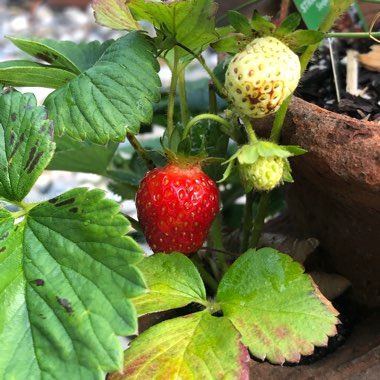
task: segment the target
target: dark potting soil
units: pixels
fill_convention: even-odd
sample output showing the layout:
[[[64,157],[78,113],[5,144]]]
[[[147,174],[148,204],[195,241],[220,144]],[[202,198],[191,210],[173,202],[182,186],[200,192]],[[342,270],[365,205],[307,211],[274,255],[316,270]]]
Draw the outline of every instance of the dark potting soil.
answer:
[[[362,53],[368,53],[370,50],[370,46],[377,43],[367,38],[365,39],[334,39],[332,43],[340,86],[339,85],[341,99],[338,103],[333,71],[331,60],[330,51],[327,43],[317,51],[301,81],[299,86],[296,91],[296,96],[328,110],[359,119],[380,122],[380,73],[376,71],[372,71],[368,70],[359,64],[358,81],[358,89],[365,89],[363,96],[356,96],[346,92],[346,57],[348,49],[352,49]]]

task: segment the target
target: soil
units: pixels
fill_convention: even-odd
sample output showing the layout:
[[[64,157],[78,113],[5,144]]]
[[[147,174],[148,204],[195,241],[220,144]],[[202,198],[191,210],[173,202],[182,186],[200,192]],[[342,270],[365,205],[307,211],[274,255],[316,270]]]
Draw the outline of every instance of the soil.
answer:
[[[348,49],[352,49],[362,54],[370,52],[370,48],[375,42],[368,38],[364,39],[360,39],[338,40],[334,39],[333,44],[333,50],[337,61],[337,69],[340,86],[339,87],[341,99],[338,103],[335,86],[334,77],[329,47],[326,44],[318,51],[304,76],[296,93],[298,97],[315,104],[325,109],[359,119],[363,119],[371,121],[380,121],[380,73],[376,71],[371,71],[359,65],[358,80],[358,89],[366,89],[361,96],[356,96],[351,94],[346,91],[346,57]]]

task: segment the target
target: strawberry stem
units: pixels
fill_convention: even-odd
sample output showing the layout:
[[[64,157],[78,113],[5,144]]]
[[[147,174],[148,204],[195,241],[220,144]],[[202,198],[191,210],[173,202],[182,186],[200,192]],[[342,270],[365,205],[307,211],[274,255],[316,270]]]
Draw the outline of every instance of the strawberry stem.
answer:
[[[218,286],[218,283],[210,273],[205,269],[203,264],[198,256],[196,254],[191,257],[191,260],[196,267],[201,277],[205,284],[209,287],[213,294],[215,294],[217,290]]]
[[[365,32],[357,32],[347,33],[341,32],[337,32],[335,33],[327,33],[325,34],[325,38],[333,38],[331,37],[340,38],[359,38],[376,37],[380,37],[380,32],[371,32],[373,33]]]
[[[243,224],[242,238],[241,243],[240,252],[243,253],[249,248],[249,240],[253,225],[253,205],[254,195],[253,191],[249,191],[251,192],[246,193],[246,200],[244,209]]]
[[[215,121],[221,124],[227,128],[228,129],[232,129],[232,128],[231,124],[221,117],[221,116],[209,113],[204,113],[206,114],[201,114],[196,116],[189,121],[186,126],[183,132],[182,138],[184,141],[188,135],[192,126],[199,122],[199,121],[207,119]]]
[[[256,217],[254,223],[250,247],[255,248],[259,241],[267,212],[267,208],[269,204],[270,197],[270,193],[262,193],[258,207],[258,212]],[[330,11],[324,22],[322,24],[319,30],[322,32],[328,32],[333,25],[336,19],[345,11],[346,11],[351,4],[352,0],[333,0]],[[277,143],[280,138],[282,128],[292,96],[292,93],[282,104],[280,108],[276,114],[271,133],[270,141]],[[301,75],[303,74],[310,60],[319,46],[319,44],[316,44],[308,46],[300,58],[301,68]]]
[[[179,58],[178,49],[176,46],[174,49],[174,60],[172,70],[172,76],[169,91],[168,101],[168,105],[167,128],[169,138],[169,140],[173,132],[174,126],[174,110],[175,104],[176,90],[178,79],[178,70]]]
[[[149,170],[151,170],[155,168],[156,167],[153,161],[151,160],[146,151],[139,142],[136,137],[136,136],[130,133],[127,133],[127,138],[131,145],[139,156],[140,156],[145,163]]]
[[[241,118],[243,122],[248,135],[249,142],[253,144],[258,142],[258,140],[256,134],[254,130],[251,122],[249,118],[245,116],[242,116]]]
[[[187,99],[185,81],[185,67],[181,67],[181,70],[180,70],[178,83],[179,87],[179,99],[180,103],[181,117],[182,125],[186,125],[189,121],[190,120],[190,116]]]
[[[217,77],[214,74],[205,61],[205,60],[202,55],[199,54],[199,55],[194,52],[193,51],[182,44],[177,42],[177,45],[192,55],[202,66],[208,74],[214,83],[220,95],[221,96],[225,98],[227,97],[225,93],[224,87]]]

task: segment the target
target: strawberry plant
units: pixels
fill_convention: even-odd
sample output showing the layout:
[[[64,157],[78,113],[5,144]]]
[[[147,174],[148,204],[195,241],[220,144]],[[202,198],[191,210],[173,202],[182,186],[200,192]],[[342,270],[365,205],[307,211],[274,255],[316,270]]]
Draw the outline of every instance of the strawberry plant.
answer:
[[[330,11],[318,31],[298,29],[301,16],[292,13],[278,25],[256,12],[249,18],[234,10],[228,11],[228,27],[216,26],[216,3],[211,0],[148,1],[142,0],[93,0],[96,22],[107,27],[126,31],[118,40],[76,43],[37,38],[7,37],[13,44],[36,60],[17,60],[0,63],[0,303],[0,379],[101,379],[107,371],[109,379],[247,379],[249,355],[275,364],[296,363],[335,334],[338,313],[298,263],[279,251],[258,245],[271,194],[285,182],[292,182],[290,157],[306,153],[301,147],[279,145],[281,129],[290,99],[307,64],[334,21],[352,1],[331,1]],[[102,191],[76,188],[54,198],[30,204],[25,198],[44,170],[63,170],[98,174],[108,179],[110,188],[123,200],[136,199],[137,219],[121,213],[118,202],[106,199]],[[155,325],[138,335],[138,318],[148,314],[178,309],[178,315]],[[254,120],[275,113],[270,140],[257,138]],[[187,82],[184,72],[196,60],[209,76],[206,80]],[[25,86],[53,89],[40,106],[32,93],[22,93]],[[226,251],[226,227],[242,230],[232,252]],[[201,54],[208,48],[220,53],[219,65],[212,71]],[[162,88],[159,71],[164,64],[172,70],[169,89]],[[124,353],[117,336],[132,336],[131,345]],[[135,242],[144,237],[154,254],[148,256],[148,247]],[[160,134],[147,134],[154,124],[160,126]],[[246,195],[245,206],[236,202]]]

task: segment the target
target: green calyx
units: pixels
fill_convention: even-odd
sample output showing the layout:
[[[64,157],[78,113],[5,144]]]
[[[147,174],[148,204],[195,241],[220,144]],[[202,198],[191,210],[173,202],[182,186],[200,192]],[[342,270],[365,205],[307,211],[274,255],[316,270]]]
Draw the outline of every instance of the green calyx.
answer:
[[[293,182],[290,165],[287,157],[299,155],[307,152],[303,149],[296,146],[281,146],[268,141],[258,141],[252,144],[243,145],[239,150],[226,161],[223,163],[228,165],[220,182],[224,181],[231,175],[233,171],[237,169],[243,186],[246,192],[255,189],[259,191],[269,191],[283,182]]]

